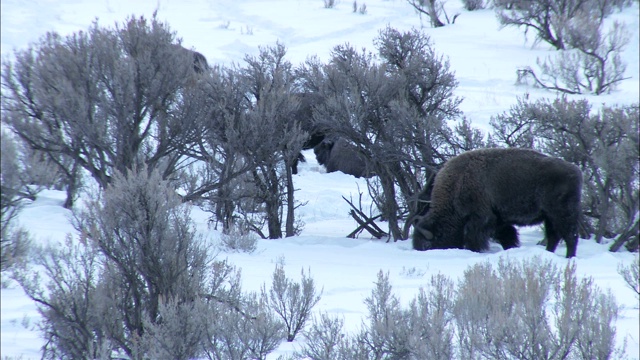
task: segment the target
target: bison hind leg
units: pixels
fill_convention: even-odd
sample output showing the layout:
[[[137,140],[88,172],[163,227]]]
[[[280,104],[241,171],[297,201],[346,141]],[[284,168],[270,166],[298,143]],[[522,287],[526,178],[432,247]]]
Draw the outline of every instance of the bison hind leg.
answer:
[[[574,257],[576,256],[578,240],[578,236],[577,231],[576,233],[569,235],[565,236],[565,241],[567,245],[567,250],[566,257],[569,258]]]
[[[512,248],[519,247],[520,244],[517,229],[513,225],[505,224],[504,223],[497,226],[494,235],[494,239],[501,244],[504,250]]]
[[[553,223],[547,218],[544,222],[545,236],[546,246],[546,250],[554,253],[560,240],[560,236],[555,227]]]
[[[577,228],[577,220],[569,219],[565,219],[561,223],[564,225],[558,226],[554,225],[558,222],[553,222],[548,219],[544,221],[546,246],[546,250],[554,253],[561,239],[564,239],[566,243],[567,249],[566,258],[576,257],[578,239]]]

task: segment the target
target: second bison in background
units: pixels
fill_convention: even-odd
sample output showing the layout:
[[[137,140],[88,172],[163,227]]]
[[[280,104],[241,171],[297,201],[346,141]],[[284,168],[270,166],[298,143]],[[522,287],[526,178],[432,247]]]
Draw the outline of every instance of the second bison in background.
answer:
[[[320,165],[324,165],[328,173],[339,171],[357,177],[370,177],[374,175],[368,169],[367,161],[364,155],[359,152],[356,146],[350,143],[346,140],[342,138],[326,138],[313,149],[317,160]]]
[[[578,222],[580,211],[582,173],[578,167],[561,159],[547,156],[533,150],[516,148],[472,150],[449,160],[438,173],[435,178],[428,212],[414,224],[413,247],[418,250],[453,248],[465,248],[476,252],[489,249],[489,238],[495,239],[505,249],[519,246],[518,234],[514,225],[522,226],[544,223],[548,251],[554,252],[560,240],[564,239],[567,246],[567,257],[575,257],[578,239]]]

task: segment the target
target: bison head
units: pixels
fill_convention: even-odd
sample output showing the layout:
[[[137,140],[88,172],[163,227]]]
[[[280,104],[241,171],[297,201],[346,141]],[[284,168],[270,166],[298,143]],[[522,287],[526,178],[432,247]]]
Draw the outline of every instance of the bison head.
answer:
[[[438,221],[429,218],[428,214],[415,221],[412,243],[415,250],[423,251],[433,249],[464,248],[462,241],[462,234],[449,224],[448,219]]]
[[[414,222],[413,245],[414,250],[424,251],[434,248],[437,242],[435,233],[434,224],[425,217],[427,216],[421,216]]]
[[[334,139],[324,139],[321,143],[314,147],[314,153],[319,164],[324,166],[329,160],[334,144]]]
[[[432,248],[432,241],[434,237],[433,233],[429,230],[424,228],[417,227],[414,229],[413,240],[413,248],[416,250],[423,251],[428,250]]]

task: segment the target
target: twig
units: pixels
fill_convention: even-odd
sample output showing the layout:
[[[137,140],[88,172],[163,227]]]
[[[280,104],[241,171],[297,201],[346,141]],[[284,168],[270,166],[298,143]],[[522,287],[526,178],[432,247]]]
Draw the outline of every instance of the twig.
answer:
[[[545,89],[550,90],[554,90],[569,94],[580,94],[580,92],[556,86],[549,86],[544,83],[537,77],[532,69],[527,67],[527,68],[518,69],[518,81],[525,77],[529,75],[533,78],[537,85],[538,85]]]
[[[365,229],[373,236],[379,239],[387,235],[387,233],[380,229],[374,221],[381,216],[379,215],[371,218],[366,215],[359,209],[349,200],[342,196],[342,197],[352,208],[350,215],[358,222],[359,226],[358,228],[348,235],[348,237],[352,238],[356,236],[360,232]]]
[[[350,210],[350,215],[358,222],[359,226],[352,232],[346,237],[351,238],[356,238],[359,233],[366,229],[375,237],[379,239],[387,235],[387,234],[383,232],[381,233],[370,227],[369,225],[375,225],[374,221],[380,218],[382,215],[378,215],[372,218],[366,218],[366,221],[364,221],[356,214],[355,214],[354,210]]]

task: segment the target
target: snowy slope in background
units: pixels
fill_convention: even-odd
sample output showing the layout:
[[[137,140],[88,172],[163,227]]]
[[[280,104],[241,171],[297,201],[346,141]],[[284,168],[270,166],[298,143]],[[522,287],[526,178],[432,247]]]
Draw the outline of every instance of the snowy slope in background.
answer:
[[[313,54],[325,61],[333,46],[347,42],[373,51],[372,39],[387,25],[403,30],[420,26],[420,19],[404,0],[357,1],[367,5],[367,14],[352,13],[352,2],[343,0],[333,9],[323,9],[323,0],[213,0],[189,1],[167,0],[107,0],[101,1],[57,0],[1,0],[1,51],[4,62],[14,49],[22,49],[49,31],[56,31],[64,35],[87,29],[96,18],[101,26],[120,24],[130,15],[150,17],[156,9],[160,20],[166,21],[183,41],[183,45],[203,53],[211,63],[241,62],[245,54],[256,54],[259,46],[273,45],[278,40],[288,48],[288,58],[295,66]],[[461,250],[412,251],[409,242],[388,243],[370,239],[364,233],[358,240],[344,237],[357,226],[347,215],[349,208],[340,196],[357,198],[359,191],[366,191],[365,182],[343,174],[326,174],[315,162],[311,151],[296,180],[297,200],[308,203],[297,211],[305,225],[302,236],[277,240],[261,240],[254,254],[222,254],[241,269],[245,290],[258,290],[263,283],[268,283],[276,263],[283,262],[288,276],[298,280],[301,269],[309,270],[318,287],[324,287],[322,299],[315,310],[343,316],[348,330],[357,330],[366,311],[363,301],[370,293],[378,271],[389,272],[392,285],[404,303],[408,303],[433,274],[442,273],[456,280],[469,265],[482,261],[496,263],[500,257],[520,259],[538,256],[564,266],[564,245],[560,245],[555,255],[534,244],[543,237],[539,227],[521,229],[522,247],[503,252],[497,244],[487,253],[479,254]],[[521,96],[527,93],[533,98],[555,98],[555,93],[515,84],[516,68],[536,65],[536,58],[556,53],[543,43],[533,46],[531,34],[528,41],[521,30],[508,28],[500,30],[492,9],[470,13],[462,10],[460,1],[447,2],[448,14],[462,12],[455,25],[437,29],[424,28],[431,38],[438,53],[447,57],[459,83],[456,95],[464,98],[461,108],[474,126],[487,130],[490,117],[509,108]],[[624,309],[618,321],[618,340],[628,337],[627,352],[632,359],[640,359],[638,302],[616,271],[619,263],[629,264],[635,254],[607,252],[607,246],[590,241],[580,241],[576,263],[580,276],[592,276],[600,288],[611,289]],[[38,318],[35,307],[15,284],[1,291],[1,356],[22,356],[26,359],[40,357],[39,349],[43,344],[33,327]],[[18,219],[38,242],[60,241],[73,230],[69,223],[69,212],[61,207],[65,194],[55,191],[44,191],[36,201],[25,208]],[[636,2],[634,7],[614,16],[632,29],[632,38],[624,54],[628,77],[613,94],[587,98],[595,105],[638,102],[639,95],[639,10]],[[202,233],[213,240],[218,234],[207,227],[207,214],[194,207],[193,217]],[[287,353],[297,345],[284,343],[271,357]],[[410,274],[409,269],[415,269],[418,276]]]
[[[3,57],[11,55],[14,48],[24,48],[47,32],[54,30],[64,35],[88,28],[97,18],[99,25],[111,27],[116,23],[120,24],[130,15],[151,17],[156,10],[159,19],[167,22],[183,41],[183,45],[203,53],[211,63],[241,62],[245,54],[257,54],[259,46],[273,45],[278,41],[287,46],[289,59],[295,66],[314,54],[326,61],[333,46],[348,43],[374,51],[372,41],[386,25],[402,30],[421,26],[420,18],[406,2],[401,0],[358,1],[367,5],[367,14],[353,13],[351,1],[338,1],[334,9],[324,9],[322,0],[218,0],[214,1],[146,0],[129,1],[119,0],[92,1],[70,0],[36,0],[26,3],[19,0],[2,0],[1,52]],[[447,57],[459,83],[456,95],[464,98],[461,108],[476,126],[486,129],[490,116],[507,109],[516,102],[516,97],[528,93],[532,98],[555,97],[555,93],[516,84],[516,69],[527,66],[536,67],[536,59],[558,54],[545,43],[534,45],[532,34],[525,36],[522,30],[514,28],[501,29],[492,9],[470,12],[462,10],[461,2],[451,0],[446,5],[449,14],[461,13],[454,25],[435,29],[427,27],[423,29],[431,38],[438,53]],[[637,3],[632,8],[611,17],[627,24],[632,36],[623,56],[627,63],[626,80],[620,84],[618,91],[591,99],[595,103],[627,103],[638,101],[640,96],[639,31],[640,22]]]

